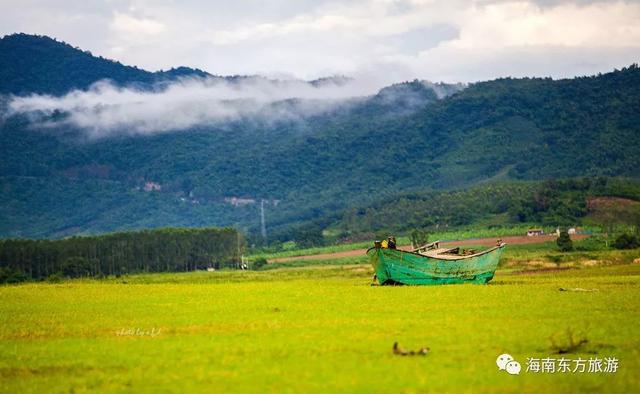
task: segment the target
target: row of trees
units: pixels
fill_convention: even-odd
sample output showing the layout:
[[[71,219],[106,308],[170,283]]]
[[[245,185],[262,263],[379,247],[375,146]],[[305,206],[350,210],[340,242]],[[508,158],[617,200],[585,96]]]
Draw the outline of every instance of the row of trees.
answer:
[[[239,260],[244,241],[239,232],[231,228],[213,228],[193,229],[167,228],[134,232],[122,232],[99,236],[75,237],[59,240],[46,240],[12,239],[0,240],[0,267],[6,276],[10,273],[21,277],[37,279],[59,274],[71,277],[111,275],[140,272],[187,271],[211,267],[218,268],[235,265]]]

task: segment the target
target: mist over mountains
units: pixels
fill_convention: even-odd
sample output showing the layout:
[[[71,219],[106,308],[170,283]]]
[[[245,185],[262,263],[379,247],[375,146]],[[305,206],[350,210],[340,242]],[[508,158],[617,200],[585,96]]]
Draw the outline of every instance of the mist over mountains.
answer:
[[[503,79],[466,85],[435,84],[423,81],[403,82],[380,89],[374,81],[359,81],[344,77],[331,77],[314,81],[274,80],[258,76],[218,76],[185,67],[153,73],[101,58],[49,38],[19,34],[0,39],[0,93],[2,97],[2,123],[0,127],[0,236],[56,237],[145,227],[235,225],[250,233],[258,228],[258,202],[267,201],[269,231],[286,239],[287,229],[391,196],[412,191],[459,188],[498,180],[532,180],[580,176],[624,176],[638,178],[637,159],[640,155],[640,72],[636,65],[602,75],[563,80],[539,79]]]
[[[116,133],[131,134],[146,134],[171,130],[182,130],[201,125],[223,125],[244,119],[249,119],[268,124],[284,121],[301,120],[337,109],[355,106],[377,93],[375,82],[336,76],[310,81],[291,79],[270,79],[259,76],[215,76],[206,72],[183,67],[152,73],[105,59],[99,58],[49,38],[21,34],[4,37],[0,43],[0,65],[3,70],[3,82],[0,86],[0,91],[11,95],[6,112],[8,116],[25,114],[40,127],[68,126],[87,131],[94,138]],[[404,89],[399,86],[388,87],[380,91],[376,98],[378,105],[401,107],[404,112],[418,108],[428,100],[440,99],[462,89],[463,85],[433,84],[425,81]],[[35,53],[39,57],[37,61],[30,61]]]

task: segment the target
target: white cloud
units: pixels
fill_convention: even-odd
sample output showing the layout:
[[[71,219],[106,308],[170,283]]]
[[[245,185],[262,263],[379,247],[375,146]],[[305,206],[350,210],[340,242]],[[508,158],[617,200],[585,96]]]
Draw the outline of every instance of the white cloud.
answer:
[[[468,8],[459,22],[461,30],[459,39],[444,44],[466,49],[504,48],[534,46],[601,47],[637,47],[640,43],[640,4],[629,4],[620,2],[608,3],[597,3],[581,6],[573,3],[557,5],[551,8],[544,8],[529,2],[514,2],[490,4],[482,7],[476,6]]]
[[[166,26],[160,22],[147,18],[139,18],[126,14],[115,12],[113,19],[109,27],[119,34],[124,34],[133,36],[142,35],[157,35],[165,31],[166,31]]]
[[[336,38],[340,36],[348,40],[388,36],[402,33],[446,20],[441,12],[449,7],[436,5],[429,3],[427,8],[406,8],[404,12],[394,12],[398,2],[390,1],[375,1],[347,5],[331,4],[291,18],[272,23],[268,23],[235,27],[228,30],[216,30],[211,32],[213,42],[222,45],[232,45],[247,41],[252,42],[280,38],[292,35],[321,33],[327,34],[329,38]]]
[[[182,79],[165,87],[160,91],[145,91],[116,87],[105,81],[96,84],[86,91],[73,91],[61,97],[42,95],[33,95],[22,97],[13,97],[9,103],[9,115],[21,113],[31,115],[35,121],[43,125],[69,124],[81,128],[94,138],[114,133],[147,133],[188,128],[208,124],[221,124],[243,118],[264,122],[272,122],[278,120],[297,120],[332,109],[335,105],[353,97],[374,93],[372,87],[353,81],[345,83],[327,83],[317,87],[300,80],[273,81],[262,78],[251,78],[238,82],[230,83],[224,80],[211,78],[203,79]],[[50,115],[57,111],[68,115],[62,120],[51,121]]]
[[[392,56],[389,61],[407,64],[414,70],[426,70],[446,81],[464,80],[471,81],[490,79],[502,76],[512,76],[516,77],[533,76],[571,77],[578,75],[589,75],[638,62],[640,58],[640,4],[619,2],[578,5],[574,3],[553,5],[542,7],[530,2],[519,1],[475,5],[466,9],[457,20],[459,31],[458,38],[441,42],[436,47],[421,51],[415,56]]]
[[[25,0],[26,4],[6,1],[0,19],[0,33],[20,31],[52,35],[98,54],[151,70],[181,65],[201,68],[216,74],[288,74],[307,79],[329,74],[358,74],[378,69],[404,79],[419,78],[454,82],[448,78],[458,78],[462,81],[520,75],[549,75],[557,77],[603,72],[613,67],[621,67],[640,60],[640,5],[637,1],[525,0],[506,1],[422,0],[276,0],[257,2],[251,0],[221,1],[118,0],[97,4],[77,0],[61,1]],[[541,66],[538,70],[528,64]]]

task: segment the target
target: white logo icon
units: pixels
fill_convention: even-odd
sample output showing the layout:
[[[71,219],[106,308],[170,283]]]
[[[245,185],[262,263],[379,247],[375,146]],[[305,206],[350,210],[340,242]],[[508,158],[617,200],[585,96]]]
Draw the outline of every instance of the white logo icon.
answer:
[[[499,368],[499,370],[505,370],[507,363],[513,360],[514,360],[512,356],[508,354],[502,354],[496,359],[496,363]]]
[[[517,375],[521,372],[521,367],[520,363],[514,360],[509,362],[508,362],[506,366],[506,370],[509,374],[513,375]]]
[[[507,354],[502,354],[497,357],[496,361],[497,367],[498,365],[499,370],[506,370],[506,372],[512,375],[518,375],[521,370],[521,366],[519,362],[515,361],[511,355]]]

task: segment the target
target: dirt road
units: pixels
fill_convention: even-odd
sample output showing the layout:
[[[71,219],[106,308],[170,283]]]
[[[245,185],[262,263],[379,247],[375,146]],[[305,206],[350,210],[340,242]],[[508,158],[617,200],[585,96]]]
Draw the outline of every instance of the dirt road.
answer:
[[[498,237],[482,238],[440,242],[444,246],[460,246],[464,245],[485,246],[494,246],[500,238],[506,245],[529,244],[542,243],[556,240],[556,235],[543,235],[541,236],[514,236]],[[297,260],[323,260],[336,259],[346,257],[361,256],[365,254],[366,249],[357,249],[348,251],[310,255],[278,258],[270,259],[268,263],[283,262]],[[571,235],[572,240],[578,240],[588,237],[588,235]],[[410,245],[403,245],[398,249],[407,250],[412,249]]]

